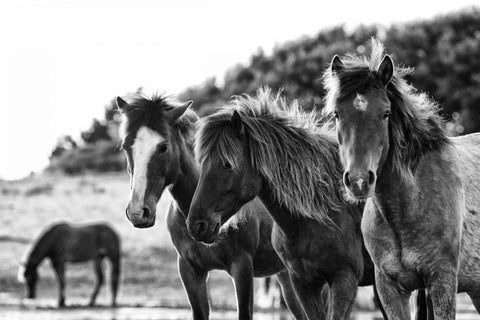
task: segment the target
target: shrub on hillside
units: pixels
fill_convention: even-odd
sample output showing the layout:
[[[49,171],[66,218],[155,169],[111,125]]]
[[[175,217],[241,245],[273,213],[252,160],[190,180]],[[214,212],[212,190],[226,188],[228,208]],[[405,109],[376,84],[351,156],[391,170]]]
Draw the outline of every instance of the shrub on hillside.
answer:
[[[86,144],[83,146],[64,153],[59,157],[51,159],[51,160],[48,170],[55,171],[60,171],[69,174],[79,174],[87,172],[103,172],[122,171],[126,169],[124,157],[118,147],[118,143],[110,141],[100,141],[94,144]]]

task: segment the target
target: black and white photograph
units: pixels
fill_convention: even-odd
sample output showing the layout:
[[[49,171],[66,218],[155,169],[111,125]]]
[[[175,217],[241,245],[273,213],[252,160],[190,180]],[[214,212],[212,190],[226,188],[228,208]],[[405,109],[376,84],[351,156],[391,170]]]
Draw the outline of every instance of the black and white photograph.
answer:
[[[0,320],[480,320],[480,3],[476,0],[401,1],[363,0],[328,1],[112,0],[2,0],[0,10]]]

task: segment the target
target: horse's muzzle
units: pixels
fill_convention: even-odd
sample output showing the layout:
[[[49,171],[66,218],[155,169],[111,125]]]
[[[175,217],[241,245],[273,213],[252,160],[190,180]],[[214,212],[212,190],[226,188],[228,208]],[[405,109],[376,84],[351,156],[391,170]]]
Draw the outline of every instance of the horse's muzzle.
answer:
[[[196,241],[205,243],[210,244],[216,241],[220,227],[220,223],[218,222],[215,223],[211,221],[203,220],[196,220],[194,221],[188,221],[187,225],[187,229],[191,237]]]
[[[130,210],[127,206],[126,213],[126,215],[129,220],[133,225],[134,227],[139,228],[147,228],[152,227],[155,223],[156,218],[156,214],[146,207],[145,207],[140,211],[141,210],[134,211]]]
[[[375,187],[376,177],[375,173],[372,171],[368,171],[368,173],[364,175],[360,174],[352,174],[348,171],[346,171],[343,178],[345,187],[346,187],[348,192],[352,196],[357,200],[365,200],[373,195],[373,191]]]

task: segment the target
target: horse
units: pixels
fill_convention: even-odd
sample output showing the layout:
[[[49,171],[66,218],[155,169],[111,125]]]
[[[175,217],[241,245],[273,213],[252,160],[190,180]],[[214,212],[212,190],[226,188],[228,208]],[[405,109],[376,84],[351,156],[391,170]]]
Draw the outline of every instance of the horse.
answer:
[[[234,216],[240,207],[257,197],[262,201],[275,222],[272,233],[272,244],[285,265],[296,295],[309,319],[349,319],[359,285],[374,285],[374,266],[364,247],[360,227],[363,204],[351,204],[344,199],[341,186],[342,168],[337,151],[338,147],[332,132],[324,128],[319,128],[314,114],[301,112],[295,102],[289,105],[279,96],[272,95],[269,89],[262,89],[255,98],[245,95],[237,98],[223,109],[212,115],[202,119],[196,139],[196,156],[201,167],[199,182],[194,195],[187,221],[188,230],[197,241],[213,242],[222,225]],[[328,303],[328,310],[323,309]]]
[[[20,266],[18,274],[18,278],[19,282],[25,283],[27,291],[27,298],[31,299],[35,299],[36,295],[36,285],[38,278],[37,268],[45,258],[49,258],[56,275],[59,285],[59,290],[58,307],[65,307],[65,263],[70,262],[75,263],[93,260],[96,279],[94,290],[90,299],[89,305],[93,306],[104,279],[102,267],[102,261],[105,257],[109,259],[111,263],[111,305],[116,307],[116,302],[120,272],[121,256],[120,240],[116,232],[108,224],[94,224],[82,226],[75,226],[65,223],[57,223],[46,229],[35,242]]]
[[[425,288],[433,303],[433,314],[436,319],[455,319],[455,292],[467,292],[476,308],[480,313],[480,134],[473,134],[460,137],[448,137],[442,128],[442,120],[435,102],[406,82],[405,77],[411,74],[411,69],[395,66],[391,57],[384,54],[384,46],[373,38],[370,58],[348,55],[342,58],[335,56],[325,76],[327,94],[325,112],[334,115],[341,159],[344,166],[343,182],[349,198],[366,202],[362,228],[367,248],[376,266],[375,276],[381,299],[390,319],[409,319],[409,297],[412,290]]]
[[[207,278],[210,271],[216,269],[227,271],[232,278],[235,286],[238,314],[238,319],[253,319],[253,278],[269,276],[275,274],[280,282],[289,308],[297,320],[306,318],[293,292],[283,264],[273,249],[270,238],[273,222],[263,206],[258,200],[254,200],[245,206],[239,213],[237,219],[231,219],[227,225],[219,230],[222,238],[209,245],[195,241],[187,232],[186,221],[192,198],[198,182],[199,169],[195,160],[193,143],[197,125],[198,117],[195,112],[189,109],[191,102],[179,103],[162,96],[149,97],[142,95],[136,95],[128,102],[118,96],[116,103],[123,117],[121,129],[122,148],[125,152],[131,177],[131,194],[125,213],[134,226],[140,228],[153,226],[156,218],[156,205],[165,188],[168,188],[173,199],[167,214],[167,228],[177,253],[178,271],[190,304],[194,319],[208,319],[210,311],[207,288]]]

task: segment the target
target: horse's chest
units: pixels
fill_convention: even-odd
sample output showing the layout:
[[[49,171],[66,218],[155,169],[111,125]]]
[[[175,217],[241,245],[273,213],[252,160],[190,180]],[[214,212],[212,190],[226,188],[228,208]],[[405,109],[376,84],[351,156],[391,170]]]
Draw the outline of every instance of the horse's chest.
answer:
[[[423,255],[414,248],[407,246],[389,224],[370,206],[369,201],[367,203],[362,221],[362,231],[364,238],[365,245],[376,267],[381,272],[401,283],[406,286],[412,287],[416,287],[419,280],[416,267],[422,259]]]
[[[367,206],[362,221],[361,227],[364,238],[365,245],[374,263],[378,265],[381,261],[390,261],[394,262],[397,258],[401,249],[395,239],[395,235],[392,229],[383,222],[373,211],[367,210]]]

